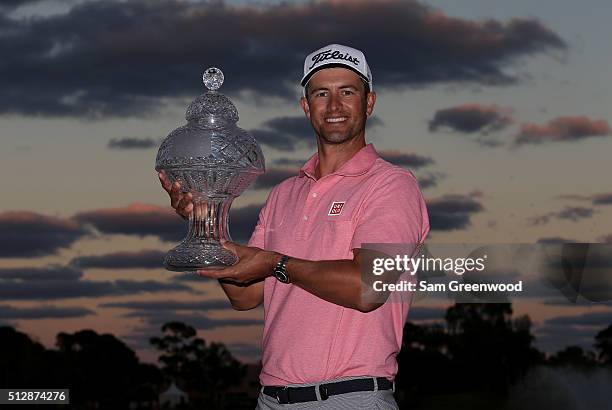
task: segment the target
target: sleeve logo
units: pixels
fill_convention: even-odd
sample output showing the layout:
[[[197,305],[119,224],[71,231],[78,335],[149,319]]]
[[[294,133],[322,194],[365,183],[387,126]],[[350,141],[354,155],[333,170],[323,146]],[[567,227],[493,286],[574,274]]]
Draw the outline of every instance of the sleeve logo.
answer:
[[[340,215],[344,206],[345,202],[333,202],[328,213],[328,216]]]

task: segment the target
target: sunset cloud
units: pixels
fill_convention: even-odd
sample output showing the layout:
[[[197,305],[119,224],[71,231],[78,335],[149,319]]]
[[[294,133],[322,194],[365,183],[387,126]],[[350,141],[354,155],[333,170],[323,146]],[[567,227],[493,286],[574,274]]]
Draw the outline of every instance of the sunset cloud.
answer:
[[[572,243],[581,242],[577,240],[564,238],[556,236],[557,237],[547,237],[539,238],[536,243],[549,244],[557,244]]]
[[[146,293],[152,293],[176,291],[183,291],[191,293],[200,293],[185,284],[173,282],[161,282],[153,280],[135,281],[131,280],[97,281],[83,279],[83,274],[80,270],[73,266],[50,265],[45,267],[27,267],[5,268],[0,269],[0,300],[51,300],[86,297],[98,297],[122,295],[132,295]],[[161,269],[161,264],[157,267]]]
[[[261,124],[260,128],[251,130],[252,134],[260,143],[279,150],[294,150],[298,146],[303,146],[314,147],[316,143],[315,135],[311,125],[307,118],[303,116],[283,116],[266,120]]]
[[[156,147],[160,145],[160,142],[152,138],[144,138],[126,137],[121,138],[114,138],[108,141],[108,148],[112,149],[121,150],[143,149],[147,149]]]
[[[299,169],[307,160],[294,160],[286,158],[282,158],[274,163],[282,166],[276,167],[268,168],[264,174],[258,177],[254,185],[254,189],[269,189],[286,179],[299,174]],[[380,151],[379,155],[384,159],[396,165],[413,169],[417,169],[435,163],[432,158],[412,153],[403,153],[396,150]],[[435,184],[436,180],[431,174],[428,178],[423,179],[425,186],[431,186]],[[292,167],[288,166],[295,165]]]
[[[245,243],[249,240],[256,226],[259,214],[263,204],[256,204],[234,209],[230,210],[230,233],[234,241]]]
[[[0,257],[36,257],[56,254],[60,249],[69,247],[75,242],[89,233],[78,221],[50,216],[28,211],[8,211],[0,213]]]
[[[612,135],[612,131],[607,121],[601,120],[595,120],[582,116],[574,117],[559,117],[554,119],[543,125],[528,123],[522,125],[520,131],[515,139],[515,144],[519,145],[528,144],[539,144],[552,142],[577,141],[592,137],[602,137]]]
[[[608,193],[596,194],[592,196],[592,200],[594,205],[612,205],[612,192]]]
[[[564,219],[574,221],[574,222],[583,219],[592,217],[595,211],[591,208],[579,207],[568,207],[556,213],[556,217],[560,219]]]
[[[445,195],[441,197],[430,199],[427,203],[431,230],[446,231],[465,229],[471,224],[471,217],[476,214],[485,210],[482,204],[472,197],[464,195]]]
[[[4,34],[0,38],[0,54],[4,57],[0,69],[0,112],[30,115],[102,117],[107,116],[146,116],[163,107],[165,98],[192,96],[202,89],[198,79],[203,67],[221,64],[227,80],[221,91],[234,95],[247,90],[257,96],[275,96],[286,99],[296,99],[304,56],[332,39],[365,50],[378,87],[394,89],[440,83],[466,83],[490,85],[505,85],[518,82],[518,76],[509,70],[526,57],[565,51],[568,44],[555,32],[535,18],[515,18],[504,21],[492,19],[472,20],[449,16],[440,10],[417,1],[386,0],[373,2],[366,0],[295,3],[288,2],[272,5],[230,6],[221,1],[207,2],[137,0],[126,2],[101,0],[79,3],[67,12],[33,19],[14,19],[0,14]],[[362,30],[365,22],[385,30]],[[40,75],[40,66],[45,66],[45,76]]]
[[[74,318],[82,317],[90,315],[95,315],[95,312],[85,308],[79,307],[59,307],[47,305],[37,307],[23,308],[19,308],[6,305],[0,305],[0,319],[51,319]]]
[[[139,251],[129,251],[117,252],[101,255],[83,256],[77,257],[71,260],[70,264],[78,267],[82,269],[91,268],[104,268],[108,269],[127,268],[158,268],[162,265],[166,252],[157,250],[143,250]]]
[[[83,275],[82,271],[71,266],[51,265],[52,266],[40,267],[27,267],[5,268],[0,268],[0,280],[16,280],[32,282],[61,281],[78,281]]]
[[[379,151],[379,155],[384,159],[392,164],[413,169],[417,169],[434,163],[434,160],[432,158],[423,156],[413,153],[404,153],[397,150]]]
[[[439,180],[443,178],[443,174],[439,173],[430,173],[432,172],[421,175],[417,175],[417,179],[419,184],[420,189],[424,190],[429,188],[436,187],[438,184]]]
[[[260,144],[282,151],[292,151],[304,147],[312,148],[316,147],[316,135],[309,120],[303,116],[283,116],[269,119],[263,122],[260,127],[250,131]],[[376,117],[372,117],[367,120],[367,129],[383,125],[383,121]]]
[[[152,280],[140,281],[125,280],[109,281],[71,280],[37,281],[27,280],[0,280],[0,300],[54,300],[87,297],[98,297],[141,294],[146,293],[162,293],[174,291],[181,291],[193,293],[199,293],[188,286],[178,283],[172,283],[160,282]]]
[[[254,189],[270,189],[284,180],[290,177],[298,175],[300,169],[294,168],[268,168],[264,174],[258,177],[254,184]]]
[[[91,227],[104,234],[118,234],[142,236],[152,235],[169,242],[176,242],[184,238],[187,232],[187,222],[177,215],[170,206],[161,206],[139,203],[133,203],[126,207],[101,209],[80,212],[73,216],[73,219],[81,223],[91,225]],[[251,205],[240,208],[233,208],[230,212],[230,232],[235,241],[244,242],[248,240],[255,227],[261,205]]]
[[[429,126],[430,131],[447,130],[460,133],[469,134],[478,133],[482,135],[486,135],[503,129],[513,123],[512,113],[510,109],[498,107],[494,105],[466,104],[459,106],[438,110],[430,121]]]
[[[186,233],[185,223],[172,209],[169,205],[165,207],[139,203],[133,203],[126,207],[102,209],[80,212],[74,215],[73,219],[84,224],[89,224],[102,234],[119,234],[143,236],[152,235],[157,236],[163,240],[170,241],[177,241],[184,237]]]
[[[608,192],[604,193],[601,193],[589,195],[567,194],[557,196],[560,199],[565,199],[581,201],[590,201],[594,205],[612,205],[612,192]]]
[[[612,311],[603,311],[601,312],[590,312],[577,315],[573,315],[557,316],[546,320],[545,324],[553,325],[576,326],[591,326],[602,329],[606,327],[611,323]]]
[[[532,217],[528,219],[528,223],[532,226],[536,226],[548,224],[552,218],[564,220],[569,220],[575,222],[584,219],[591,218],[596,212],[593,208],[579,207],[567,207],[559,211],[550,212]]]
[[[111,303],[104,303],[97,306],[107,308],[120,308],[151,312],[168,311],[181,311],[185,310],[189,311],[208,310],[217,310],[232,309],[230,302],[226,299],[212,299],[196,302],[191,301],[185,302],[174,300],[142,301],[115,302]]]
[[[30,4],[41,0],[3,0],[0,4],[0,13],[5,12],[11,11],[18,8],[19,7]]]

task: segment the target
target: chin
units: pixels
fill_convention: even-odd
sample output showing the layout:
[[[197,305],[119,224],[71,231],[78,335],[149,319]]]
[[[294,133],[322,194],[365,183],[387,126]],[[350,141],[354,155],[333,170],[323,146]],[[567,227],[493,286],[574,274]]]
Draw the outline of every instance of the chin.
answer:
[[[351,140],[351,137],[347,135],[330,135],[322,134],[322,139],[326,142],[330,144],[341,144]]]

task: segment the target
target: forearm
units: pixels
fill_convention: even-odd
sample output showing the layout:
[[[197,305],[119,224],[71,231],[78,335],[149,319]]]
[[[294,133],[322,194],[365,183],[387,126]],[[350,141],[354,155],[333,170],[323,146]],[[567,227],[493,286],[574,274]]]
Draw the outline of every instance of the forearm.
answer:
[[[361,267],[363,256],[358,249],[353,249],[354,259],[348,260],[311,261],[295,258],[289,258],[285,268],[292,285],[281,286],[297,286],[318,297],[335,304],[365,312],[373,310],[383,303],[365,303],[362,299],[362,288]],[[239,262],[232,266],[218,270],[205,270],[199,271],[199,275],[218,279],[234,308],[238,310],[245,310],[254,308],[263,302],[264,288],[264,280],[273,274],[274,269],[283,256],[279,253],[252,247],[246,247],[227,242],[223,245],[236,252],[239,257]]]
[[[362,286],[360,266],[357,260],[311,261],[291,258],[287,264],[287,271],[292,284],[298,286],[312,294],[332,303],[364,312],[371,311],[381,304],[368,304],[363,301],[361,295]]]
[[[253,283],[249,285],[242,285],[234,284],[222,279],[218,279],[232,306],[236,310],[247,310],[252,309],[260,305],[263,301],[263,281]]]

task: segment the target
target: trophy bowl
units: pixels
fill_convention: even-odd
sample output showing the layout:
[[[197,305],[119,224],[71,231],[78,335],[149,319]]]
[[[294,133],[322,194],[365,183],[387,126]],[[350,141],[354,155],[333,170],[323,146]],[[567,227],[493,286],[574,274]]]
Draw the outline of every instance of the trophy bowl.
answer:
[[[212,67],[205,71],[203,78],[207,91],[192,102],[186,112],[187,123],[171,132],[162,142],[157,155],[155,168],[157,172],[164,171],[172,183],[179,181],[183,194],[192,193],[193,211],[189,216],[187,235],[178,245],[167,253],[164,262],[165,268],[172,271],[193,272],[203,269],[222,268],[237,263],[237,256],[221,245],[221,240],[231,240],[229,229],[229,212],[232,202],[260,175],[265,171],[265,161],[260,146],[252,135],[237,126],[239,112],[229,98],[217,91],[225,79],[220,69]]]

